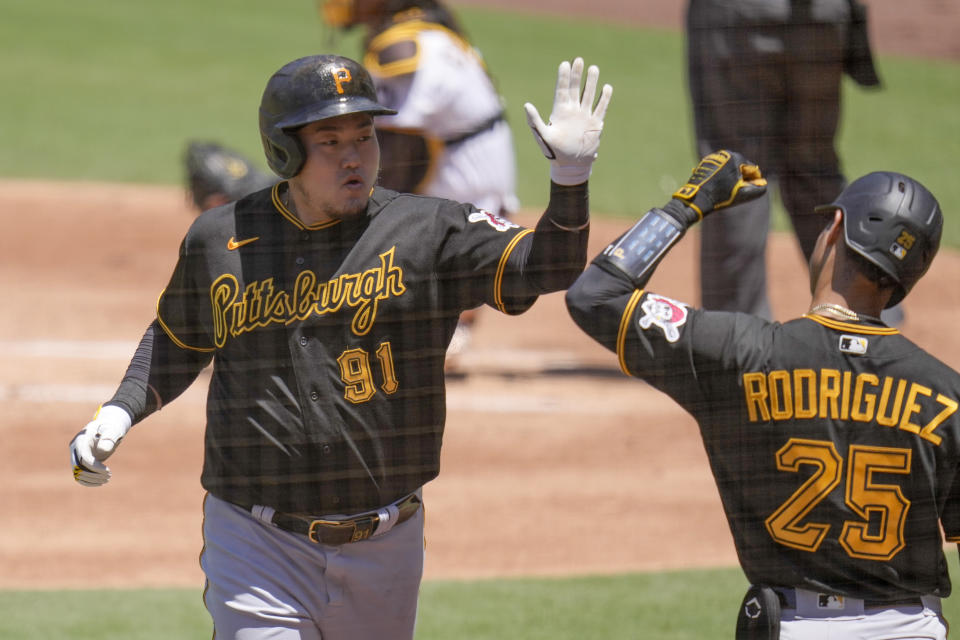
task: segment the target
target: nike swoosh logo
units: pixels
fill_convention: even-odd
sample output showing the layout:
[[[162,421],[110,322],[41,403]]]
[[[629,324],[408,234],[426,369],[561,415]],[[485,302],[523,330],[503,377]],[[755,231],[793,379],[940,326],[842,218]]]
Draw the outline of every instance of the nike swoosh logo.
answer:
[[[227,243],[227,249],[231,251],[235,250],[243,246],[259,240],[259,237],[253,237],[238,241],[232,236]]]

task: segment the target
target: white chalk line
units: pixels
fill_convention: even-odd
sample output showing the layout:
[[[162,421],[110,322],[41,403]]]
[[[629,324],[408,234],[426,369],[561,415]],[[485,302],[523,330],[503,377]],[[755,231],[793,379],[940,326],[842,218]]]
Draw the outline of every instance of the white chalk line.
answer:
[[[507,413],[579,413],[591,415],[620,413],[618,409],[598,398],[571,395],[559,390],[555,393],[504,390],[500,388],[479,390],[458,388],[454,385],[447,385],[447,409],[452,412]],[[31,341],[0,341],[0,360],[51,359],[100,360],[117,360],[122,368],[136,348],[136,344],[120,341],[69,341],[35,340]],[[66,383],[52,381],[41,383],[0,383],[0,401],[43,404],[100,403],[111,397],[116,389],[116,384]],[[483,370],[488,363],[509,361],[518,365],[520,370],[533,370],[537,363],[563,367],[573,366],[574,361],[572,355],[564,351],[511,349],[507,350],[477,350],[464,359],[464,369],[468,371],[475,366]],[[516,386],[521,389],[524,383],[518,382]]]

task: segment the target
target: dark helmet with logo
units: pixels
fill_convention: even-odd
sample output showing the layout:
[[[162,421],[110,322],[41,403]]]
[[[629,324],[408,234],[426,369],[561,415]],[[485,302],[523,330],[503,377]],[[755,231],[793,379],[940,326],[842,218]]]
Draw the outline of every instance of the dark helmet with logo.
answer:
[[[285,65],[270,78],[263,94],[259,111],[259,126],[266,157],[270,168],[284,179],[298,174],[305,160],[305,153],[294,130],[308,123],[354,113],[365,112],[374,115],[391,115],[397,113],[378,103],[375,89],[369,74],[360,64],[348,58],[334,55],[316,55],[297,59]]]
[[[892,172],[872,172],[850,183],[832,203],[815,207],[817,212],[828,213],[840,208],[844,215],[845,242],[848,247],[887,274],[899,285],[886,306],[890,307],[900,302],[928,269],[939,247],[942,231],[943,217],[939,204],[930,191],[917,181],[903,174]]]

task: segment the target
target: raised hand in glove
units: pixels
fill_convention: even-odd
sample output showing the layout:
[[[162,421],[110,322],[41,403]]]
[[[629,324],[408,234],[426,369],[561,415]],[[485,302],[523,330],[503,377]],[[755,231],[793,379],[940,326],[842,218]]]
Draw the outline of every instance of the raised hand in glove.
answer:
[[[746,159],[739,153],[726,150],[720,150],[709,154],[701,160],[686,183],[673,194],[673,200],[662,209],[688,225],[697,222],[713,211],[746,202],[762,196],[766,190],[767,181],[762,176],[759,167]]]
[[[580,89],[584,66],[584,60],[578,57],[571,63],[564,60],[559,66],[553,106],[549,121],[545,124],[535,106],[529,102],[524,105],[528,123],[545,156],[551,161],[550,180],[559,185],[577,185],[587,181],[598,150],[603,121],[613,90],[609,84],[605,84],[594,109],[599,71],[595,65],[589,67],[582,95]]]
[[[75,480],[82,485],[94,487],[105,484],[111,477],[110,470],[103,463],[114,451],[131,427],[131,416],[119,406],[107,405],[100,408],[92,421],[87,424],[73,439],[70,444],[71,463]]]

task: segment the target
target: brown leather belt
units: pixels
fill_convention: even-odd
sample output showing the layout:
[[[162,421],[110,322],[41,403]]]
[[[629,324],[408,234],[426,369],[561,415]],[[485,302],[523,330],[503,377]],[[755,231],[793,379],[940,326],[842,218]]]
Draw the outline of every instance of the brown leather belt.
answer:
[[[347,519],[339,520],[313,518],[309,516],[276,512],[272,513],[269,523],[281,529],[306,536],[314,543],[337,546],[368,539],[373,535],[381,521],[381,512],[371,511]],[[398,515],[394,526],[411,518],[420,508],[422,503],[418,495],[412,494],[394,504],[398,510]],[[248,511],[255,511],[252,506]]]

